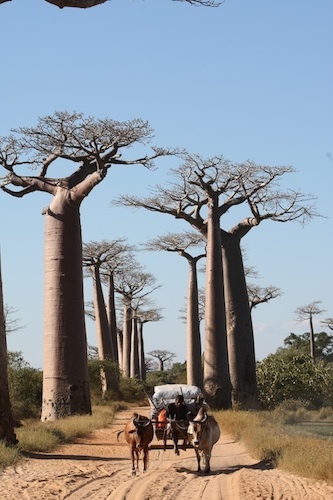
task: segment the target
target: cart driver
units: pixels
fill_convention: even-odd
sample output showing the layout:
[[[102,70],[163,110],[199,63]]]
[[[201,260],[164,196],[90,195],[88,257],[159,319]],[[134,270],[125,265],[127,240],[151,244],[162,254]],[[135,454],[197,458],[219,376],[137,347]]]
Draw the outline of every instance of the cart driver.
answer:
[[[178,420],[187,420],[187,415],[189,411],[189,410],[184,401],[184,399],[183,395],[178,395],[175,400],[174,403],[170,403],[167,408],[167,416],[170,418]]]

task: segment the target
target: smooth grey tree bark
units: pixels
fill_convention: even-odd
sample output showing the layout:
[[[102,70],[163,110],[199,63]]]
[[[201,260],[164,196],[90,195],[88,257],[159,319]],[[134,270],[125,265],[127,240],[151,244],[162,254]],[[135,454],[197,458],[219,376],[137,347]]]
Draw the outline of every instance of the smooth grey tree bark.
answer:
[[[292,190],[281,191],[277,181],[285,174],[295,172],[291,167],[272,167],[259,165],[249,162],[238,164],[231,163],[220,156],[206,159],[183,152],[183,164],[177,168],[171,169],[174,179],[169,188],[158,186],[151,190],[153,196],[142,199],[134,196],[124,196],[114,203],[122,206],[141,207],[160,213],[166,213],[189,223],[207,238],[207,269],[210,275],[206,283],[206,306],[214,308],[220,299],[220,309],[230,318],[225,318],[226,329],[228,329],[228,359],[235,387],[233,396],[238,406],[244,407],[250,404],[256,406],[256,384],[253,375],[256,363],[253,348],[253,331],[248,298],[240,249],[240,241],[250,230],[265,220],[284,222],[297,220],[302,223],[317,215],[313,203],[314,197]],[[220,231],[213,230],[217,225],[211,218],[220,220],[235,207],[245,205],[250,211],[250,216],[244,218],[229,231],[225,230],[220,224]],[[208,253],[208,225],[212,223],[211,233],[221,245],[221,258],[224,262],[220,280],[214,277],[214,264],[210,261],[213,257],[217,267],[216,248],[211,245]],[[211,376],[208,370],[215,370],[214,378],[222,380],[222,363],[214,359],[213,364],[205,360],[207,369],[204,375],[204,385]],[[250,376],[245,381],[242,351],[247,351],[246,364]],[[235,257],[228,250],[231,241],[238,247]],[[215,398],[213,405],[218,407],[223,399]],[[232,275],[238,277],[237,286],[230,280]],[[214,313],[210,313],[210,321],[213,325]],[[235,319],[238,310],[243,317]],[[224,285],[224,290],[220,292],[221,280]],[[220,324],[208,327],[219,329]],[[225,394],[230,386],[226,381]],[[225,290],[227,294],[227,306],[225,302]],[[212,332],[206,331],[211,339]],[[210,346],[209,355],[214,351]],[[225,398],[226,406],[230,398]]]
[[[152,155],[129,160],[120,158],[119,151],[139,143],[147,144],[151,137],[151,129],[146,121],[136,120],[123,122],[85,117],[79,113],[57,112],[52,116],[39,118],[37,126],[15,129],[9,137],[0,138],[0,164],[8,172],[1,182],[2,190],[10,195],[21,198],[36,191],[45,192],[52,196],[51,204],[42,211],[45,216],[44,342],[43,397],[42,421],[53,420],[73,414],[89,414],[91,409],[87,361],[87,346],[84,310],[82,259],[82,240],[80,216],[80,204],[104,178],[112,165],[141,165],[150,167],[154,158],[166,154],[165,150],[155,148]],[[67,177],[58,178],[46,177],[49,169],[54,166],[58,159],[79,167]],[[15,170],[33,166],[40,169],[36,176],[18,174]]]
[[[224,293],[223,281],[222,252],[220,234],[219,216],[217,211],[218,205],[218,197],[211,192],[208,202],[207,231],[206,266],[205,322],[204,373],[204,382],[203,387],[208,403],[217,408],[230,408],[231,404],[231,385],[228,358]]]

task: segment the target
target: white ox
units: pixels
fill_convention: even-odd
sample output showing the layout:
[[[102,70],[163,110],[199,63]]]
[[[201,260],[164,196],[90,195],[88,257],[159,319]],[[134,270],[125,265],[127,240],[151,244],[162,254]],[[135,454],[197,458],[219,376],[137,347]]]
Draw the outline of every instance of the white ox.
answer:
[[[217,422],[213,416],[207,414],[205,410],[202,407],[195,418],[191,420],[188,427],[188,440],[193,446],[195,450],[198,464],[198,472],[201,471],[200,463],[202,457],[204,465],[204,473],[210,473],[210,460],[213,446],[216,444],[220,437],[220,428]]]

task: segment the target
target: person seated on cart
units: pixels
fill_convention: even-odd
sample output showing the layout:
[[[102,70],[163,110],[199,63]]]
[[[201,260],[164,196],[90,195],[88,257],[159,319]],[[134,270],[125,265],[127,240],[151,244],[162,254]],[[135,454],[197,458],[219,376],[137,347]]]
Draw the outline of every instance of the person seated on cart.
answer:
[[[187,416],[190,410],[189,409],[186,404],[185,404],[183,395],[178,395],[175,400],[174,403],[170,403],[167,408],[167,416],[172,419],[179,420],[187,420]]]
[[[157,429],[165,429],[167,425],[168,422],[167,417],[167,411],[164,407],[159,413],[157,419]]]

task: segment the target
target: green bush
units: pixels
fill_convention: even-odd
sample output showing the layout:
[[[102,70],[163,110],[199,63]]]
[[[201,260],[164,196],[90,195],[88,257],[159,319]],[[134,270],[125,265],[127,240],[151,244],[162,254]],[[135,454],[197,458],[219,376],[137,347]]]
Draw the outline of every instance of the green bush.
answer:
[[[111,401],[118,401],[120,397],[119,381],[120,377],[119,367],[117,363],[113,361],[109,360],[104,360],[102,361],[96,358],[90,358],[88,361],[88,367],[90,391],[91,395],[91,399],[93,404],[104,404]],[[109,372],[114,382],[113,387],[107,391],[103,395],[102,390],[102,383],[101,374],[103,370]]]
[[[146,379],[147,393],[152,394],[155,386],[159,385],[170,384],[187,384],[186,363],[174,363],[170,369],[162,371],[153,371],[148,373]]]
[[[147,404],[147,399],[145,393],[146,388],[144,382],[136,378],[125,378],[121,377],[120,382],[120,396],[123,401],[134,403],[138,403]]]
[[[28,363],[24,361],[22,354],[19,352],[10,352],[8,355],[8,377],[10,398],[12,407],[13,416],[15,421],[19,421],[26,418],[39,418],[41,410],[42,392],[42,371],[31,367]]]
[[[257,377],[259,400],[262,408],[267,409],[272,409],[281,403],[286,400],[301,400],[303,405],[307,405],[310,409],[317,409],[323,406],[333,404],[333,397],[331,389],[333,382],[333,370],[331,365],[319,360],[314,363],[309,356],[297,356],[289,357],[279,354],[267,356],[262,362],[257,363]]]

